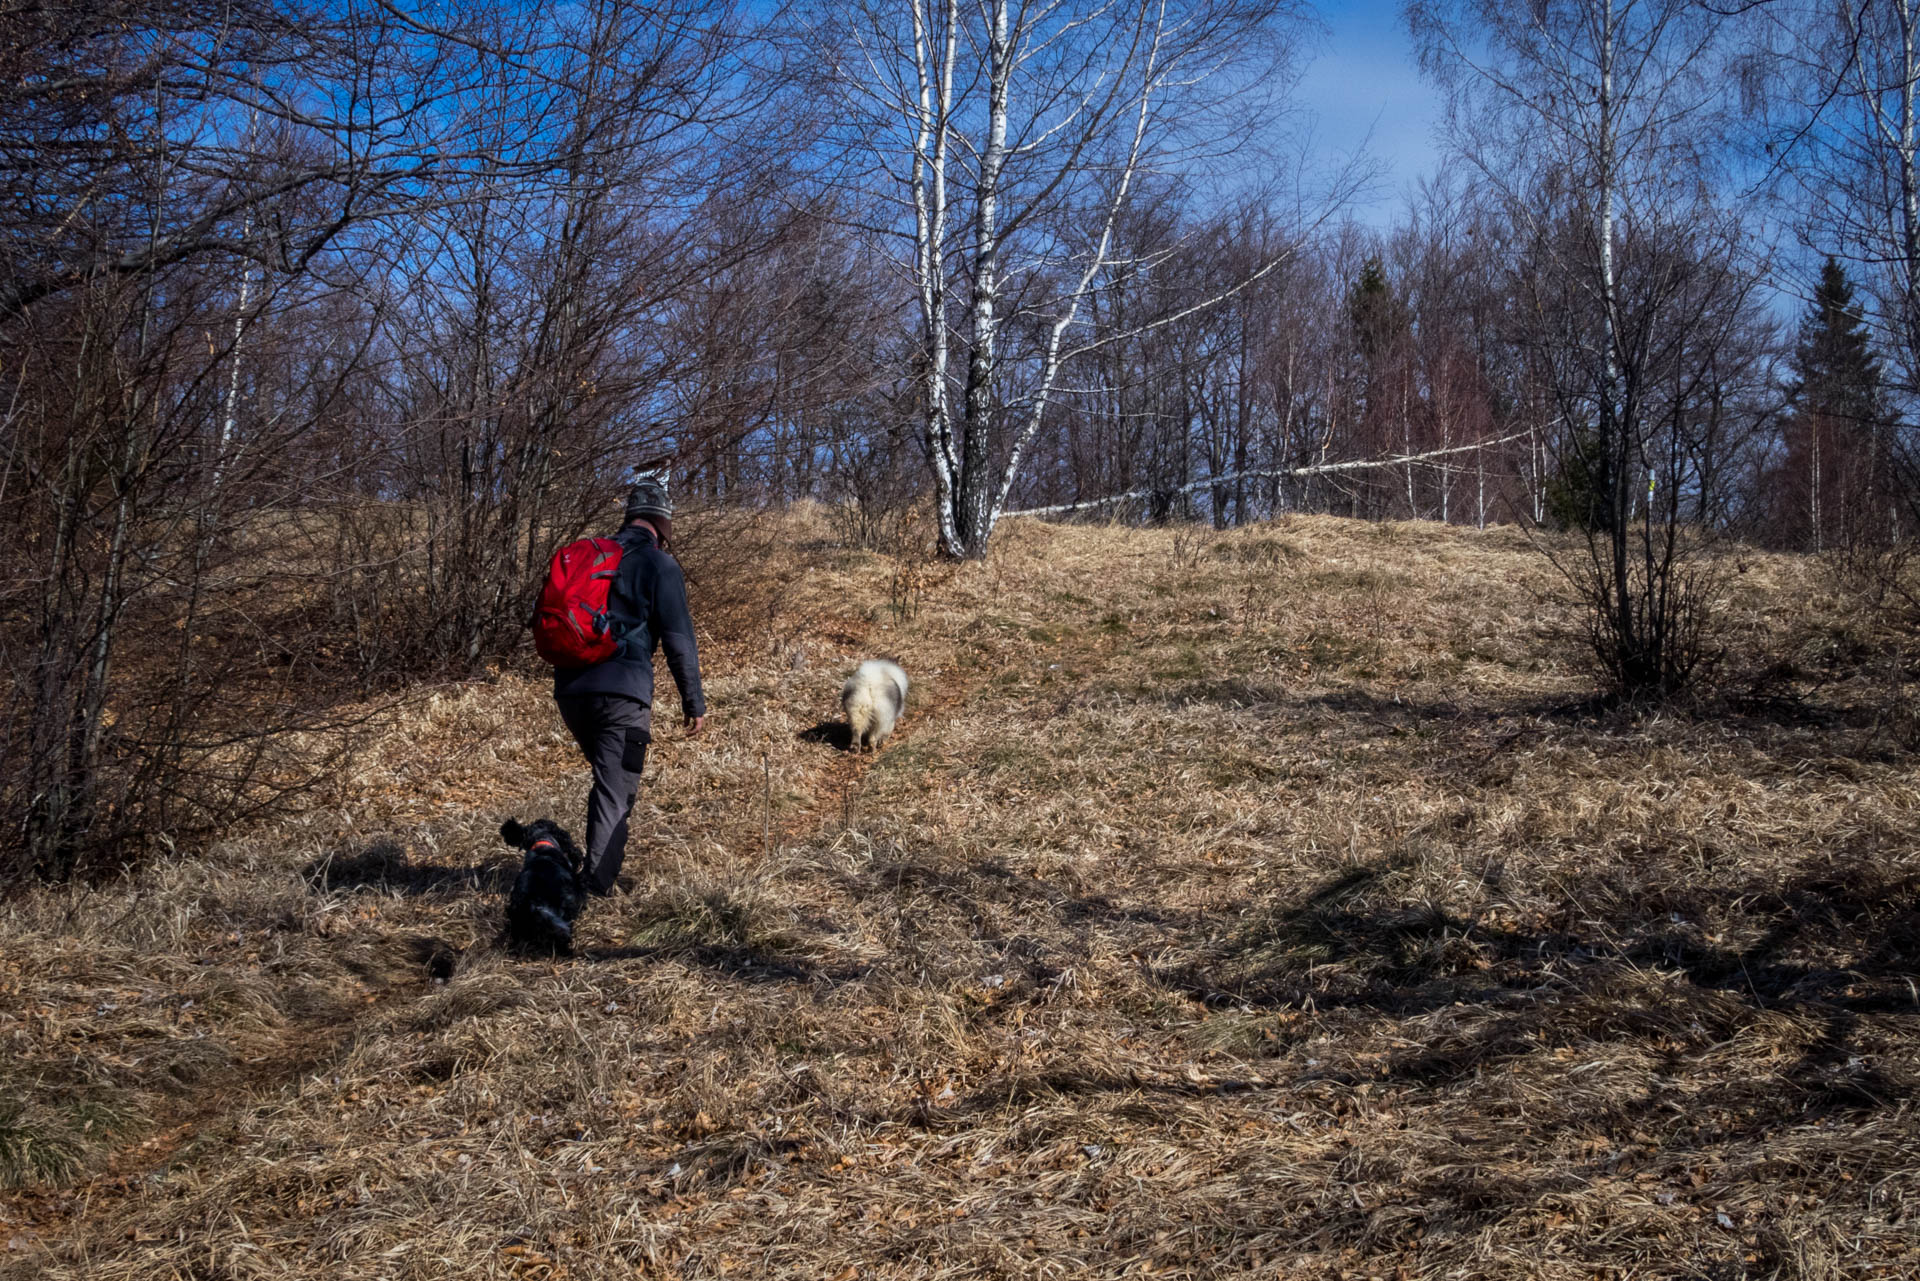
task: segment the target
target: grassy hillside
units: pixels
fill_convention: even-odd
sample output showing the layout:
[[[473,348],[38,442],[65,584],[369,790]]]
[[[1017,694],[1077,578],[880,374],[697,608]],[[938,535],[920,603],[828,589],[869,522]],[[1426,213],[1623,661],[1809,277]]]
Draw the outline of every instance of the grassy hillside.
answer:
[[[790,586],[744,630],[710,640],[714,726],[698,743],[661,733],[635,823],[633,896],[591,906],[576,961],[517,961],[493,944],[513,857],[494,833],[503,816],[578,818],[585,774],[534,674],[416,697],[324,806],[108,886],[32,893],[0,905],[0,1180],[0,1277],[290,1277],[1857,1277],[1920,1273],[1919,791],[1895,682],[1816,564],[1756,556],[1728,563],[1729,635],[1738,651],[1793,660],[1772,698],[1695,715],[1609,713],[1583,705],[1545,564],[1516,533],[1301,519],[1226,534],[1009,525],[992,560],[906,583],[887,559],[838,549],[801,516],[788,529]],[[903,729],[876,760],[838,750],[836,690],[854,660],[896,656],[917,681]]]

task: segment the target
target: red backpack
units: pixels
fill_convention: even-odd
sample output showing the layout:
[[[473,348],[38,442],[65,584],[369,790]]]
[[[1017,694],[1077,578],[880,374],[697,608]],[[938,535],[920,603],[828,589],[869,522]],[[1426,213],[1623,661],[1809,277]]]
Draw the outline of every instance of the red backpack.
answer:
[[[553,555],[532,622],[535,647],[540,657],[557,667],[583,667],[606,660],[617,651],[619,640],[608,605],[609,593],[623,556],[621,545],[609,538],[587,538],[563,546]]]

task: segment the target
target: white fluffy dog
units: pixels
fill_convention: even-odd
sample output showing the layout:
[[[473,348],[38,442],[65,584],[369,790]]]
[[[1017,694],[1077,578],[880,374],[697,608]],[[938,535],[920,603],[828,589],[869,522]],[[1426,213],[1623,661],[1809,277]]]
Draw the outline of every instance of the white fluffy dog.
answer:
[[[877,751],[893,730],[908,692],[908,677],[897,664],[884,660],[868,660],[860,664],[843,688],[841,699],[851,733],[851,747],[858,752],[870,746]]]

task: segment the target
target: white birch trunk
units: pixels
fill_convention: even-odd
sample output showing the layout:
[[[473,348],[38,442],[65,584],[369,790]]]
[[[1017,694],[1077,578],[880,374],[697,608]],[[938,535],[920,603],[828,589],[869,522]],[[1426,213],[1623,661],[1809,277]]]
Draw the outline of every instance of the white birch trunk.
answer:
[[[1822,480],[1821,425],[1817,415],[1812,418],[1809,430],[1809,461],[1810,501],[1809,512],[1812,549],[1816,552],[1823,550],[1823,540],[1821,490]]]
[[[229,375],[221,429],[217,444],[217,452],[211,478],[213,488],[218,489],[222,483],[232,442],[237,428],[237,401],[241,369],[242,350],[252,273],[251,267],[243,270],[239,288]],[[245,225],[250,232],[250,216]]]
[[[971,336],[965,406],[966,426],[957,509],[958,542],[947,549],[950,556],[983,555],[1001,500],[987,475],[997,418],[995,353],[999,318],[1000,260],[999,198],[1001,177],[1007,158],[1007,132],[1013,61],[1009,23],[1009,0],[991,0],[988,51],[987,137],[979,162],[975,207],[975,225],[971,312]]]
[[[249,265],[242,268],[235,319],[231,362],[222,423],[211,480],[214,490],[220,487],[226,470],[228,453],[237,428],[237,400],[241,366],[241,357],[253,267]],[[247,142],[249,151],[253,151],[258,127],[258,112],[256,108],[249,115]],[[250,207],[244,218],[241,238],[243,245],[251,238],[252,212]]]
[[[1900,193],[1897,210],[1888,211],[1897,225],[1888,228],[1892,242],[1871,257],[1884,257],[1898,303],[1900,339],[1910,382],[1920,377],[1920,123],[1917,119],[1916,95],[1920,90],[1920,34],[1912,0],[1889,0],[1899,39],[1899,49],[1887,52],[1895,65],[1887,66],[1885,59],[1863,55],[1855,58],[1853,90],[1864,108],[1867,128],[1891,164]],[[1875,489],[1887,484],[1890,531],[1897,539],[1899,502],[1885,470],[1885,427],[1875,423],[1870,459]],[[1856,50],[1877,43],[1877,30],[1859,25],[1868,10],[1842,6],[1839,15]],[[1889,117],[1884,94],[1896,85],[1899,98],[1897,119]]]
[[[1483,531],[1486,527],[1485,514],[1485,451],[1483,447],[1476,452],[1477,478],[1477,528]]]
[[[949,348],[946,321],[944,244],[948,213],[947,166],[959,0],[945,0],[939,13],[941,30],[935,30],[933,0],[911,0],[918,97],[911,182],[915,211],[915,274],[918,278],[925,360],[922,381],[928,453],[935,478],[938,537],[943,548],[953,549],[959,541],[954,519],[954,499],[958,488],[960,464],[956,454],[948,387]]]
[[[1896,149],[1902,200],[1900,294],[1904,301],[1905,339],[1912,363],[1920,363],[1920,168],[1917,164],[1916,86],[1920,83],[1920,51],[1916,47],[1916,20],[1911,0],[1894,0],[1902,39],[1899,141]],[[1890,538],[1899,540],[1899,503],[1893,495],[1892,477],[1884,474],[1890,462],[1884,439],[1889,429],[1876,422],[1872,465],[1876,468],[1875,485],[1885,484],[1889,493],[1888,512]]]

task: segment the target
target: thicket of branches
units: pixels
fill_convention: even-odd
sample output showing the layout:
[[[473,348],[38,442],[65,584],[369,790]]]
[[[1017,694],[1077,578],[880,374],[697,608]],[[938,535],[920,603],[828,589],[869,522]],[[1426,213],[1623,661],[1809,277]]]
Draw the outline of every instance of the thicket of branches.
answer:
[[[1298,147],[1286,93],[1311,38],[1310,15],[1278,0],[1017,6],[912,0],[768,10],[682,0],[547,6],[83,2],[0,8],[0,491],[11,535],[0,554],[0,876],[105,867],[282,799],[318,775],[309,737],[342,707],[426,673],[459,673],[514,654],[534,581],[553,545],[605,521],[632,466],[669,465],[682,502],[749,507],[809,497],[840,506],[856,536],[930,503],[942,552],[983,555],[1002,512],[1031,507],[1232,525],[1291,511],[1566,527],[1581,535],[1563,567],[1590,606],[1600,666],[1626,692],[1679,687],[1705,652],[1698,547],[1728,534],[1797,547],[1900,547],[1916,527],[1910,408],[1920,345],[1920,210],[1913,15],[1902,1],[1729,16],[1655,0],[1413,6],[1428,67],[1455,95],[1454,163],[1383,232],[1343,218],[1357,172],[1323,174]],[[1796,329],[1775,298],[1800,280],[1810,303]],[[1761,244],[1773,227],[1797,228],[1799,245]]]

